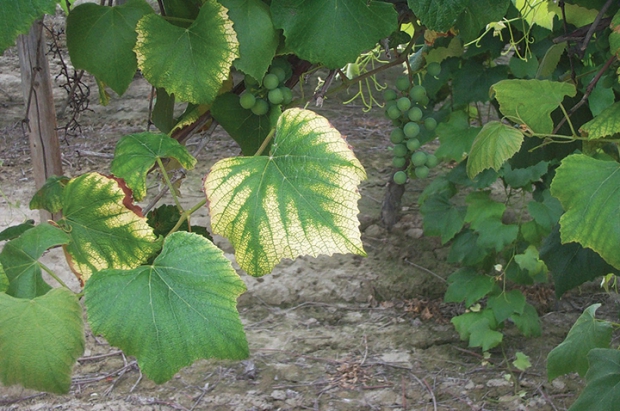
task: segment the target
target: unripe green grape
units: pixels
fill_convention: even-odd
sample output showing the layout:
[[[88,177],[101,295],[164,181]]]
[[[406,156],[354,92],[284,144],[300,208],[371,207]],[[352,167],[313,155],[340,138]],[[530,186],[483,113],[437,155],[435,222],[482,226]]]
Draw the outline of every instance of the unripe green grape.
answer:
[[[393,120],[394,120],[398,119],[401,115],[401,113],[397,106],[396,105],[389,107],[386,111],[386,113],[387,117]]]
[[[269,110],[269,106],[268,102],[263,99],[256,99],[256,101],[254,105],[251,109],[254,114],[259,116],[267,114]]]
[[[248,92],[246,92],[240,96],[240,105],[245,109],[250,109],[254,106],[256,102],[256,98],[253,93]]]
[[[400,91],[404,91],[408,90],[410,86],[410,82],[409,77],[405,75],[402,75],[397,78],[395,82],[396,88]]]
[[[437,127],[437,122],[434,118],[430,117],[427,117],[424,121],[424,125],[427,130],[432,131]]]
[[[410,109],[411,105],[411,100],[407,97],[402,97],[397,100],[397,105],[398,109],[402,112],[406,112]]]
[[[413,87],[412,87],[410,91],[409,90],[409,95],[412,100],[416,102],[420,102],[424,100],[425,97],[426,99],[426,89],[421,85],[417,85]]]
[[[284,99],[283,93],[282,92],[279,88],[275,88],[275,89],[269,91],[268,95],[268,99],[270,103],[276,105],[281,104]]]
[[[390,121],[394,127],[402,128],[403,123],[400,117],[398,118]]]
[[[410,152],[413,152],[418,149],[421,145],[420,141],[416,138],[412,138],[408,140],[406,144],[407,147]]]
[[[419,166],[421,167],[416,167],[414,172],[416,176],[417,177],[421,179],[428,177],[429,173],[429,168],[425,166]]]
[[[391,89],[386,89],[383,93],[383,97],[386,102],[389,101],[396,100],[397,96],[397,94],[395,90]]]
[[[427,155],[425,152],[421,151],[417,151],[411,155],[411,162],[415,167],[419,167],[424,165],[425,164],[427,159]]]
[[[390,140],[393,144],[397,144],[403,142],[405,138],[405,136],[401,128],[394,128],[391,133],[390,136]]]
[[[427,163],[425,163],[428,168],[432,168],[436,167],[439,163],[439,159],[434,155],[433,154],[429,154],[427,157],[426,162]]]
[[[428,96],[424,96],[418,103],[422,106],[425,107],[429,104],[430,100]]]
[[[420,128],[418,124],[414,122],[409,122],[404,125],[403,130],[405,136],[409,138],[412,138],[417,137],[420,132]]]
[[[408,118],[412,121],[416,122],[421,120],[423,116],[423,112],[422,111],[419,107],[415,106],[411,107],[407,114]]]
[[[390,107],[395,106],[396,106],[396,100],[388,100],[390,101],[386,101],[385,106],[386,112]]]
[[[441,66],[440,64],[436,62],[431,62],[433,63],[428,64],[427,69],[427,73],[431,76],[435,77],[439,75],[441,72]]]
[[[406,162],[406,161],[405,157],[393,157],[392,162],[392,166],[395,168],[401,168],[405,166]]]
[[[393,148],[393,156],[396,157],[404,157],[406,156],[408,152],[407,148],[404,144],[400,143],[402,144],[396,144]]]
[[[277,88],[280,82],[280,81],[277,76],[277,75],[269,73],[270,74],[266,74],[264,78],[262,83],[265,88],[269,90],[271,90]]]
[[[402,185],[406,183],[407,179],[407,174],[403,171],[398,171],[394,174],[393,179],[396,184]]]
[[[270,74],[273,74],[277,76],[279,82],[283,82],[285,80],[286,74],[284,69],[280,67],[272,67],[269,71]]]
[[[293,98],[292,90],[290,88],[286,87],[281,87],[278,89],[280,89],[282,93],[284,98],[282,102],[282,104],[286,104],[284,105],[291,103]]]

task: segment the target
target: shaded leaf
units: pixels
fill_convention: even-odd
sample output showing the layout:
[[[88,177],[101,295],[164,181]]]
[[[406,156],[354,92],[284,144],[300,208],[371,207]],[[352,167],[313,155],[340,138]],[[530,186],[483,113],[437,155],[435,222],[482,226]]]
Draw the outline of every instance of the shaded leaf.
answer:
[[[519,151],[524,137],[521,131],[515,128],[497,121],[489,121],[482,129],[474,140],[467,162],[467,175],[472,178],[484,170],[490,168],[498,171],[506,161]]]
[[[514,361],[512,363],[517,369],[521,371],[525,371],[532,366],[529,356],[528,356],[522,352],[516,352],[516,357]]]
[[[430,236],[441,236],[441,242],[444,244],[453,238],[462,228],[464,223],[465,209],[462,207],[458,207],[451,203],[450,196],[444,194],[440,194],[429,197],[419,209],[424,216],[423,225],[425,235]]]
[[[502,333],[491,328],[490,322],[486,317],[472,324],[470,328],[469,347],[481,347],[484,352],[499,345],[503,339],[503,335]]]
[[[156,99],[151,116],[151,121],[162,133],[169,134],[175,126],[174,112],[175,106],[175,96],[168,94],[164,88],[158,88],[156,91]]]
[[[479,235],[471,230],[467,229],[456,235],[453,241],[447,260],[450,263],[461,263],[468,266],[473,266],[483,261],[487,255],[487,250],[478,245],[478,241]]]
[[[481,222],[476,230],[479,235],[477,242],[480,247],[488,249],[494,249],[497,253],[505,247],[513,243],[517,239],[519,231],[519,226],[514,224],[503,224],[501,220],[497,219],[492,219]]]
[[[547,79],[551,77],[557,68],[561,58],[565,51],[567,47],[567,42],[562,42],[564,43],[555,44],[549,47],[546,52],[544,56],[541,60],[536,76],[536,78],[541,79]]]
[[[513,188],[531,188],[531,184],[538,181],[547,173],[548,167],[548,162],[541,161],[536,164],[525,168],[512,168],[509,162],[505,163],[500,171],[500,174],[506,183]]]
[[[177,223],[181,217],[181,213],[177,207],[173,205],[168,205],[164,204],[154,209],[147,214],[147,221],[149,226],[153,227],[155,236],[167,236]],[[186,224],[182,224],[178,229],[178,231],[189,231],[202,236],[210,240],[213,240],[205,227],[197,226],[189,226]]]
[[[162,251],[152,264],[125,271],[110,269],[95,273],[85,286],[85,299],[89,320],[94,333],[103,335],[111,344],[120,348],[128,355],[135,355],[143,373],[158,384],[171,379],[177,371],[200,358],[217,358],[240,359],[247,358],[249,351],[236,306],[237,299],[245,290],[245,285],[221,250],[204,238],[191,233],[177,232],[166,238]]]
[[[456,27],[459,31],[459,35],[463,38],[466,43],[474,40],[478,37],[480,32],[488,23],[500,21],[504,16],[510,5],[510,0],[477,0],[467,2],[463,11],[458,18],[456,23]]]
[[[620,353],[617,349],[603,348],[594,348],[588,352],[587,357],[589,364],[589,368],[585,377],[587,383],[582,393],[569,409],[569,411],[608,411],[617,410],[620,403]]]
[[[593,304],[586,309],[571,328],[564,341],[549,353],[547,359],[547,376],[550,381],[562,375],[572,372],[578,372],[580,376],[584,377],[589,367],[587,357],[588,352],[595,348],[609,348],[613,331],[612,324],[607,321],[597,320],[595,317],[596,311],[602,304]]]
[[[3,268],[2,264],[0,262],[0,293],[6,293],[7,290],[9,286],[9,281]]]
[[[27,388],[46,391],[60,394],[68,392],[71,385],[71,376],[73,367],[77,359],[84,352],[84,328],[81,305],[75,295],[67,289],[57,288],[42,296],[29,300],[15,298],[3,293],[0,294],[0,353],[0,378],[4,385],[20,384]]]
[[[2,0],[0,4],[2,11],[2,24],[0,24],[0,56],[9,47],[14,45],[19,34],[27,34],[30,30],[32,25],[37,19],[42,18],[44,14],[54,14],[58,0],[30,0],[26,1]]]
[[[498,295],[490,296],[487,301],[487,307],[492,310],[498,323],[500,323],[504,321],[514,314],[522,315],[526,303],[524,295],[518,290],[512,290],[508,292],[503,292]]]
[[[505,65],[501,65],[490,68],[485,67],[481,62],[474,60],[467,60],[463,67],[454,73],[452,85],[453,95],[455,105],[465,105],[472,102],[486,102],[490,100],[489,90],[492,85],[508,77],[508,70]]]
[[[510,317],[510,319],[517,327],[525,337],[536,337],[541,335],[541,331],[540,320],[537,312],[535,308],[529,303],[525,303],[522,314],[517,313],[513,313]]]
[[[6,243],[0,254],[0,260],[10,284],[6,293],[17,298],[31,299],[46,294],[51,288],[43,279],[41,275],[41,266],[38,260],[46,250],[52,247],[69,243],[69,236],[58,228],[45,223],[26,231],[19,237]]]
[[[311,255],[341,253],[365,254],[360,238],[357,201],[360,197],[357,186],[366,176],[365,171],[338,131],[332,127],[326,119],[310,111],[298,109],[284,111],[278,121],[272,146],[268,156],[241,157],[224,159],[214,165],[205,182],[205,191],[208,196],[213,233],[222,235],[230,240],[236,251],[237,262],[248,274],[259,275],[269,273],[280,260],[306,254]]]
[[[465,221],[471,224],[472,229],[478,230],[485,221],[490,220],[501,220],[502,217],[506,209],[505,205],[490,198],[491,191],[480,191],[470,193],[466,198],[466,202],[468,206]]]
[[[28,220],[18,225],[8,227],[1,232],[0,233],[0,241],[5,241],[12,240],[18,237],[30,229],[35,227],[34,220]]]
[[[548,270],[545,264],[539,257],[539,253],[537,248],[533,245],[529,245],[523,253],[514,255],[514,259],[521,269],[526,270],[530,276],[535,277],[540,274],[546,274]]]
[[[438,158],[446,160],[453,160],[459,162],[465,158],[469,154],[474,140],[481,129],[480,127],[471,127],[469,123],[469,115],[465,112],[461,110],[450,113],[449,121],[440,123],[436,129],[436,133],[440,142],[440,147],[436,150],[435,154]]]
[[[466,307],[469,307],[489,293],[493,288],[495,281],[493,277],[478,273],[470,267],[465,267],[460,269],[448,277],[449,286],[444,297],[444,301],[449,302],[465,302]]]
[[[582,125],[579,131],[590,140],[611,136],[620,132],[620,102],[616,102],[611,106],[602,111],[600,114],[585,124]]]
[[[465,340],[469,339],[471,333],[471,329],[472,325],[481,320],[486,319],[491,327],[495,329],[498,325],[495,319],[493,312],[489,309],[483,309],[482,311],[476,312],[467,312],[458,316],[452,318],[451,322],[455,327],[460,336],[461,340]]]
[[[515,77],[520,78],[535,78],[538,71],[539,64],[537,59],[533,56],[529,56],[527,60],[525,60],[514,55],[509,62],[509,66],[512,73]]]
[[[543,201],[541,202],[533,200],[528,203],[527,208],[529,213],[537,224],[549,231],[557,224],[564,211],[558,199],[552,196],[549,190],[546,190],[542,193]]]
[[[43,209],[48,211],[53,214],[59,212],[62,208],[62,195],[64,188],[69,180],[69,178],[64,176],[51,176],[46,181],[42,187],[36,192],[30,202],[29,207],[31,209]]]
[[[410,8],[423,25],[432,30],[440,32],[446,32],[453,27],[459,16],[465,9],[469,2],[468,0],[408,0],[407,2]]]

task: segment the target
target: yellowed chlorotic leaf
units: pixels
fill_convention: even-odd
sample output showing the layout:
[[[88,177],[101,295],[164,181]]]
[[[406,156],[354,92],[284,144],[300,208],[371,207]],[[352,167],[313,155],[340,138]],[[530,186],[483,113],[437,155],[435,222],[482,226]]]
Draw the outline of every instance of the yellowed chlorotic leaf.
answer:
[[[320,254],[347,253],[366,255],[360,237],[357,202],[360,197],[358,186],[366,176],[364,169],[340,133],[324,118],[311,111],[299,109],[291,109],[284,112],[277,122],[275,134],[270,152],[263,156],[227,158],[215,164],[205,181],[205,190],[209,203],[213,233],[227,237],[235,248],[237,261],[242,269],[254,276],[266,275],[284,258],[295,258],[301,255],[316,256]]]

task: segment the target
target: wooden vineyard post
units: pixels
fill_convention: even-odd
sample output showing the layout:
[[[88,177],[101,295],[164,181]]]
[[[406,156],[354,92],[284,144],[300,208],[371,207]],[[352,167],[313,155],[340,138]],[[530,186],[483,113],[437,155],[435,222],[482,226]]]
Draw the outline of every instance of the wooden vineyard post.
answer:
[[[62,176],[62,170],[61,156],[57,129],[56,114],[55,110],[48,62],[45,53],[45,43],[42,20],[37,20],[33,24],[29,33],[18,37],[17,44],[21,70],[22,88],[26,109],[26,114],[24,122],[24,129],[29,140],[35,185],[37,189],[43,186],[46,180],[53,175]],[[54,217],[48,211],[40,210],[41,221],[45,221]]]

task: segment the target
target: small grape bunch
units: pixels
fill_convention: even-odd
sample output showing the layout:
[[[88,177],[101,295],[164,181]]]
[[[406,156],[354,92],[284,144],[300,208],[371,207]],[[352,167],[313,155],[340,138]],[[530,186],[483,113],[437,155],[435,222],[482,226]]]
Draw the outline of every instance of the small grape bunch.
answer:
[[[269,111],[272,105],[288,104],[293,100],[292,90],[283,84],[292,76],[292,68],[286,59],[282,58],[276,58],[265,75],[260,83],[255,79],[247,74],[244,79],[246,91],[240,95],[239,102],[242,108],[251,110],[255,115],[259,116],[266,115]]]

